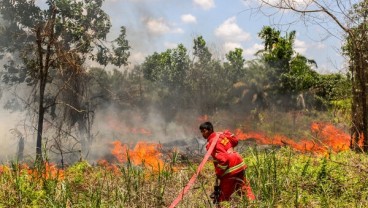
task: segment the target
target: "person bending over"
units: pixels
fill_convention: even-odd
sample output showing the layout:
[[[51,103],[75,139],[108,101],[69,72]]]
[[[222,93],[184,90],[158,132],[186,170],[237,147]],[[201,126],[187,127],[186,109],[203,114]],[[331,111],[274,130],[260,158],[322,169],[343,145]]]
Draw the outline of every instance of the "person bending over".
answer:
[[[245,178],[245,171],[247,167],[242,158],[240,154],[235,151],[234,148],[238,143],[238,138],[233,134],[230,131],[226,130],[223,132],[215,132],[213,126],[211,122],[205,122],[199,125],[199,129],[203,137],[203,138],[207,140],[206,149],[208,150],[218,136],[218,139],[213,151],[211,154],[214,162],[215,172],[217,179],[220,181],[219,186],[219,190],[220,192],[218,197],[216,197],[215,202],[229,201],[233,193],[236,192],[240,194],[245,194],[249,200],[255,200],[255,197],[249,184]]]

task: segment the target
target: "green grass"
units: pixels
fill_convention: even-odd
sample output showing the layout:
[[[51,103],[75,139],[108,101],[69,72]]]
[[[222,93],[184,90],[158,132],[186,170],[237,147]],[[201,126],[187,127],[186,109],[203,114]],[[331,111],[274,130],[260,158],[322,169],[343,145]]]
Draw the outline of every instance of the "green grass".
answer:
[[[152,171],[141,166],[135,166],[130,162],[112,165],[106,163],[93,166],[84,161],[67,168],[58,174],[36,174],[44,171],[40,169],[35,170],[15,164],[2,165],[0,173],[0,207],[168,207],[187,183],[196,170],[197,164],[176,161],[175,166],[169,162],[159,171]],[[279,149],[257,150],[257,148],[247,149],[242,153],[248,166],[246,174],[257,197],[257,201],[249,202],[244,198],[236,198],[222,206],[229,207],[235,204],[239,207],[368,207],[368,158],[366,154],[359,154],[349,151],[319,156],[311,154],[302,154],[286,147]],[[214,184],[214,177],[212,164],[208,162],[192,188],[177,207],[213,207],[209,198]]]

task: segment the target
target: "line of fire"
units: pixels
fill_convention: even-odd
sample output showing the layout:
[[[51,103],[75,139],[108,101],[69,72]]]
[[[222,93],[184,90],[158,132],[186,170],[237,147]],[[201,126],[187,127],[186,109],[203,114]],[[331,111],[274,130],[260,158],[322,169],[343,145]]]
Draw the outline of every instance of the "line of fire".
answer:
[[[123,139],[117,139],[106,144],[105,145],[111,150],[101,158],[96,160],[93,164],[102,166],[119,173],[117,165],[129,164],[156,172],[161,171],[165,164],[173,160],[173,155],[180,156],[180,158],[192,158],[193,161],[200,161],[205,153],[204,142],[202,138],[197,137],[185,140],[175,140],[167,142],[154,142],[150,141],[155,133],[148,129],[142,128],[122,128],[117,126],[116,120],[110,120],[109,126],[112,131],[119,131],[122,138],[124,137],[123,133],[127,135],[134,135],[142,138],[136,142],[125,143]],[[277,149],[281,147],[286,146],[302,153],[308,153],[317,156],[327,156],[332,153],[336,153],[348,150],[351,142],[350,135],[343,130],[338,128],[332,124],[325,122],[313,122],[310,126],[310,138],[302,138],[297,141],[284,135],[277,134],[270,136],[264,133],[251,131],[245,132],[239,128],[233,130],[240,141],[237,148],[244,151],[248,147],[263,149]],[[52,162],[47,162],[45,167],[46,171],[42,173],[42,176],[48,178],[55,178],[64,179],[63,168]],[[36,174],[26,163],[20,165],[20,168],[27,170],[31,174]],[[10,168],[5,164],[0,167],[0,174]],[[197,119],[199,121],[205,121],[209,117],[205,115]],[[364,144],[361,138],[359,146]],[[180,162],[176,164],[180,167]]]

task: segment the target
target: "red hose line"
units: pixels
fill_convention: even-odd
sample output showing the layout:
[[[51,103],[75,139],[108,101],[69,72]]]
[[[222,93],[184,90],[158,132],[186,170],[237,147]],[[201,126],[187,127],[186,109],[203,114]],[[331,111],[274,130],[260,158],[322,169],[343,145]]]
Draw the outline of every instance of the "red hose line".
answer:
[[[204,157],[202,161],[198,167],[196,172],[191,178],[187,184],[184,188],[179,194],[175,200],[173,201],[169,207],[169,208],[173,208],[183,199],[184,195],[188,192],[190,188],[194,183],[201,170],[202,170],[204,165],[207,161],[217,143],[218,137],[219,139],[219,134],[216,134],[216,136],[210,147]]]

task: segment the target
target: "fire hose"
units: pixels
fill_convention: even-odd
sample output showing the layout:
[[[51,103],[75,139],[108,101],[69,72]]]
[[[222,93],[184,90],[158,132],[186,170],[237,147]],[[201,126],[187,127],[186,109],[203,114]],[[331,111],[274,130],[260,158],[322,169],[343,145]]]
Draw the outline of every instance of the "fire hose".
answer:
[[[189,190],[194,183],[200,172],[203,169],[204,165],[207,161],[217,143],[219,136],[217,133],[216,136],[214,139],[214,140],[209,148],[202,161],[198,167],[196,172],[191,178],[187,184],[184,188],[179,194],[169,207],[169,208],[173,208],[182,200],[184,196]]]

